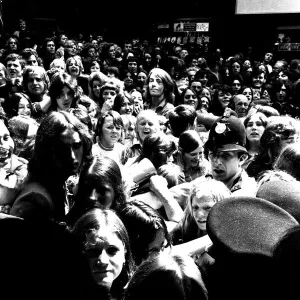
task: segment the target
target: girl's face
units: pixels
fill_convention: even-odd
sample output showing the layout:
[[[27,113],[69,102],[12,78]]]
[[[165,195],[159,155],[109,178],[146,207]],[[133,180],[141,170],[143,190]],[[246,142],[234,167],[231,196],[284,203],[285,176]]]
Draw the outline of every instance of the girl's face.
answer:
[[[209,105],[210,103],[208,98],[204,96],[200,98],[200,100],[202,108],[206,110],[206,112],[209,108]]]
[[[263,123],[259,117],[259,116],[254,114],[249,120],[246,127],[246,136],[249,141],[249,142],[260,141],[260,139],[265,129]]]
[[[159,124],[157,123],[148,116],[141,116],[137,121],[137,130],[139,138],[143,141],[147,136],[151,135],[156,132],[159,127]]]
[[[139,74],[138,72],[137,78],[137,82],[141,84],[141,86],[143,86],[147,78],[146,74],[142,72],[140,72]]]
[[[154,74],[156,73],[152,73],[150,76],[149,81],[149,91],[151,96],[159,98],[159,97],[163,96],[164,92],[164,85],[162,79],[158,76]]]
[[[252,95],[252,92],[250,88],[245,88],[242,93],[242,94],[246,96],[249,102],[250,104],[253,99]]]
[[[124,96],[123,101],[121,105],[120,113],[121,115],[124,114],[132,115],[133,111],[133,103],[131,102],[130,101],[126,96],[125,98]]]
[[[87,235],[87,239],[92,239],[90,246],[85,250],[85,254],[87,258],[91,274],[93,278],[97,285],[105,287],[110,289],[112,285],[114,280],[119,276],[122,270],[125,259],[126,250],[122,241],[115,232],[107,229],[101,229],[96,233],[91,233]]]
[[[232,70],[233,74],[239,74],[240,72],[240,68],[241,68],[239,63],[236,62],[232,64]]]
[[[112,107],[114,105],[114,101],[117,94],[116,91],[108,89],[106,90],[104,90],[102,95],[104,102],[106,102]]]
[[[190,106],[194,107],[195,111],[198,106],[198,102],[199,103],[198,99],[195,93],[189,89],[185,92],[184,99],[184,104],[190,105]]]
[[[131,93],[131,96],[134,102],[134,106],[139,108],[142,107],[143,107],[143,101],[142,94],[140,92],[136,91],[135,91]]]
[[[132,74],[129,72],[127,72],[126,77],[124,79],[124,85],[127,87],[131,86],[133,83]]]
[[[109,48],[108,54],[110,58],[115,59],[116,51],[115,52],[115,48],[116,47],[112,46]]]
[[[101,142],[104,146],[113,147],[115,143],[116,143],[120,140],[122,131],[122,127],[114,124],[114,121],[112,116],[106,116],[103,125],[102,130],[102,134],[100,138]]]
[[[251,62],[249,60],[245,60],[243,64],[244,68],[247,69],[251,67]]]
[[[232,86],[232,90],[235,95],[238,94],[241,88],[241,82],[238,80],[234,80],[232,83],[231,88]]]
[[[78,76],[80,73],[80,68],[76,61],[73,59],[72,58],[69,62],[68,67],[68,71],[71,76]]]
[[[92,84],[92,89],[94,94],[98,99],[100,96],[100,91],[101,85],[100,81],[96,80],[94,80]]]
[[[231,93],[222,91],[220,90],[218,93],[218,100],[224,110],[229,104],[230,100],[232,96]]]
[[[200,164],[199,163],[203,158],[203,148],[204,147],[200,146],[199,147],[192,151],[188,153],[184,153],[183,157],[185,162],[186,166],[196,167]]]
[[[125,125],[124,131],[124,135],[125,143],[128,142],[132,142],[135,138],[136,137],[135,130],[135,124],[133,124],[130,122],[129,121],[126,127]]]
[[[201,96],[205,96],[208,97],[211,101],[211,95],[208,89],[204,88],[203,88],[200,94],[200,98]]]
[[[65,71],[65,68],[64,61],[60,59],[58,61],[57,59],[54,63],[53,68],[54,68],[60,71]]]
[[[29,92],[35,95],[42,95],[45,91],[45,89],[46,87],[41,75],[37,73],[31,73],[30,75],[29,73],[28,83],[27,87],[28,87]]]
[[[204,74],[204,76],[198,80],[201,82],[202,86],[202,87],[206,87],[208,80],[208,78],[207,74]]]
[[[105,209],[110,208],[114,200],[115,196],[115,194],[113,186],[108,182],[99,177],[96,179],[87,177],[87,178],[83,184],[85,191],[86,198],[85,199],[86,203],[96,203],[100,205],[101,207]]]
[[[71,89],[66,86],[64,86],[60,95],[58,99],[57,97],[57,105],[60,110],[68,110],[71,106],[74,99],[74,93]]]
[[[96,54],[96,52],[94,48],[90,48],[88,51],[88,56],[93,58]]]
[[[31,117],[31,108],[29,102],[26,98],[22,97],[19,102],[18,109],[18,115],[21,115]]]
[[[99,72],[100,70],[100,66],[97,62],[95,63],[91,66],[90,70],[91,74],[93,72]]]
[[[282,102],[284,102],[285,101],[287,97],[286,86],[283,84],[280,89],[280,90],[276,92],[276,97],[277,101]]]
[[[209,212],[213,206],[214,206],[215,202],[212,195],[207,193],[204,193],[199,196],[197,195],[193,197],[191,205],[192,207],[192,214],[195,221],[198,226],[199,230],[206,231],[206,222]]]

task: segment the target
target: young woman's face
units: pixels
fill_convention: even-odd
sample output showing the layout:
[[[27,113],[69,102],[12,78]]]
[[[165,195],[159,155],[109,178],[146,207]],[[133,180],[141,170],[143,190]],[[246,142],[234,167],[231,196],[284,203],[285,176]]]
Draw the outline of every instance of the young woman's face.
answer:
[[[106,102],[112,107],[114,105],[114,101],[117,94],[116,91],[108,89],[106,90],[104,90],[102,95],[104,102]]]
[[[30,75],[29,73],[28,83],[27,87],[28,87],[29,92],[35,95],[40,95],[44,93],[46,87],[44,82],[40,74],[35,73],[31,73]]]
[[[197,106],[198,108],[198,103],[199,103],[198,99],[195,93],[189,89],[187,90],[186,91],[184,97],[184,104],[190,105],[191,106],[196,110]]]
[[[88,177],[87,178],[84,183],[85,197],[84,201],[86,201],[86,203],[96,203],[100,205],[101,207],[105,209],[110,208],[114,200],[115,196],[115,194],[113,186],[108,182],[102,178],[98,177],[97,179]]]
[[[75,76],[77,77],[80,73],[80,68],[76,61],[73,59],[72,58],[69,62],[68,67],[68,71],[71,76]]]
[[[141,86],[143,86],[147,78],[146,74],[142,72],[140,72],[139,74],[138,72],[137,78],[137,82],[140,83]]]
[[[142,94],[140,92],[136,91],[135,91],[131,93],[131,96],[134,102],[134,106],[139,108],[142,107],[143,107],[143,101]]]
[[[50,54],[54,54],[55,52],[55,45],[53,41],[48,41],[46,47],[48,53]]]
[[[136,136],[135,131],[135,125],[129,122],[125,128],[124,129],[125,140],[129,141],[133,141],[134,140]]]
[[[116,53],[114,45],[113,47],[112,45],[109,49],[108,54],[110,58],[115,59]]]
[[[209,109],[210,103],[208,98],[204,96],[203,95],[200,99],[202,109],[205,109],[207,111]]]
[[[200,83],[201,81],[202,87],[206,87],[208,81],[208,77],[207,74],[204,74],[202,78],[199,79]]]
[[[119,141],[121,137],[122,127],[114,124],[114,121],[112,116],[106,116],[103,125],[102,130],[102,134],[100,138],[101,142],[104,146],[113,147],[115,143]]]
[[[150,76],[149,81],[149,91],[151,96],[154,97],[161,97],[164,93],[164,85],[161,78],[156,75],[153,72]]]
[[[263,123],[259,117],[259,116],[254,114],[249,120],[246,127],[246,136],[249,142],[251,142],[260,141],[260,139],[265,129]]]
[[[232,83],[231,88],[232,86],[232,90],[235,95],[238,94],[241,88],[241,82],[238,80],[234,80]]]
[[[188,153],[184,153],[183,157],[184,159],[185,164],[189,167],[189,166],[194,167],[198,166],[200,161],[203,159],[203,148],[204,147],[200,146],[199,147],[192,151]]]
[[[201,96],[205,96],[209,98],[210,99],[211,99],[211,95],[208,89],[207,88],[203,88],[200,94],[200,98]]]
[[[260,73],[260,74],[254,77],[253,77],[252,81],[254,89],[255,88],[261,88],[262,86],[265,82],[265,75],[264,73]]]
[[[230,100],[232,96],[231,93],[222,91],[219,91],[218,94],[218,100],[224,110],[229,104]]]
[[[64,86],[60,95],[57,99],[57,105],[60,110],[68,110],[71,106],[74,99],[74,93],[71,89],[66,86]]]
[[[242,94],[246,96],[249,102],[250,103],[251,103],[253,99],[252,100],[253,96],[252,98],[252,92],[251,88],[245,88],[242,93]]]
[[[90,70],[91,74],[93,72],[99,72],[100,70],[100,65],[97,63],[95,63],[91,66]]]
[[[15,39],[11,38],[8,43],[8,45],[11,51],[17,51],[17,41]]]
[[[284,102],[286,100],[287,96],[286,86],[283,83],[282,86],[281,86],[279,91],[276,92],[276,97],[277,101],[282,102]]]
[[[193,197],[191,205],[192,205],[192,214],[195,221],[198,226],[199,230],[206,231],[206,223],[209,212],[213,206],[214,206],[215,202],[212,195],[204,193],[204,194],[199,197],[197,197],[197,195]]]
[[[132,115],[133,111],[133,103],[131,102],[130,101],[126,96],[125,98],[124,96],[123,101],[121,105],[120,112],[121,115],[124,114]]]
[[[92,89],[94,94],[98,99],[100,96],[100,94],[101,82],[97,80],[94,80],[92,84]]]
[[[137,121],[137,131],[139,136],[142,141],[148,136],[151,135],[156,132],[159,127],[159,124],[155,124],[157,123],[150,118],[152,117],[145,116],[141,116]]]
[[[236,62],[232,64],[232,70],[233,74],[239,74],[240,72],[240,68],[241,70],[240,64],[237,62]]]
[[[88,248],[85,252],[86,256],[88,260],[90,271],[93,278],[97,285],[105,287],[110,289],[112,285],[114,280],[119,276],[123,268],[123,264],[125,263],[125,258],[126,250],[122,241],[116,234],[110,230],[104,229],[100,229],[97,233],[95,238],[96,242]]]
[[[96,52],[94,48],[90,48],[88,51],[88,56],[92,58],[96,55]]]
[[[18,109],[18,115],[21,115],[31,117],[31,108],[29,102],[26,98],[22,97],[19,102]]]

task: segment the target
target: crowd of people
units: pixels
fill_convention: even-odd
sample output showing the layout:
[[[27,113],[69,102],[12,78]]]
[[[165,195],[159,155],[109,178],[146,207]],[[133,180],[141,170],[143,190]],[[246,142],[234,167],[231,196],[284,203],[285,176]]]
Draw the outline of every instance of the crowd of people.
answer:
[[[208,300],[239,299],[292,299],[297,292],[300,258],[300,142],[300,58],[287,61],[272,52],[261,53],[261,60],[248,53],[234,53],[225,57],[220,48],[191,49],[186,45],[152,45],[135,37],[121,45],[105,40],[100,35],[85,41],[82,35],[72,40],[65,32],[56,38],[49,36],[40,44],[34,43],[27,30],[25,20],[20,20],[20,30],[12,34],[1,51],[0,76],[0,226],[3,245],[0,250],[2,256],[1,281],[10,297],[61,298],[128,300],[143,299]]]

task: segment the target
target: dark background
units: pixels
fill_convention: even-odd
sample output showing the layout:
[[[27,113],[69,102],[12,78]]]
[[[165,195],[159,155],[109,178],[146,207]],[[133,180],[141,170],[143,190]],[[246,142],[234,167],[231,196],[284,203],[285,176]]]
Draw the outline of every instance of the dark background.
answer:
[[[43,36],[52,28],[61,31],[65,31],[70,35],[77,35],[80,31],[85,34],[94,33],[104,34],[106,38],[118,42],[137,35],[142,39],[147,37],[153,44],[159,34],[157,27],[157,23],[170,23],[179,18],[210,18],[210,33],[213,37],[214,45],[220,47],[225,51],[244,51],[250,45],[262,52],[271,48],[275,41],[278,26],[300,25],[300,14],[247,15],[235,15],[235,0],[136,0],[108,0],[104,1],[86,0],[54,0],[50,1],[36,0],[2,0],[4,30],[10,33],[17,29],[18,18],[23,17],[29,20],[29,24]],[[297,43],[300,42],[300,34],[295,34],[299,36]]]

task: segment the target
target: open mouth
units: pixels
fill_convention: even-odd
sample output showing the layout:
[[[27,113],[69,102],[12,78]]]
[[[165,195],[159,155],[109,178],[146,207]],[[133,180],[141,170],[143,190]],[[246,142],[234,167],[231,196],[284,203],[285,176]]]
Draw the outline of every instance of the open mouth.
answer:
[[[5,160],[7,160],[10,156],[10,151],[3,149],[1,149],[0,152],[0,162],[5,162]]]

